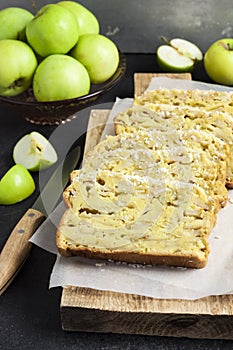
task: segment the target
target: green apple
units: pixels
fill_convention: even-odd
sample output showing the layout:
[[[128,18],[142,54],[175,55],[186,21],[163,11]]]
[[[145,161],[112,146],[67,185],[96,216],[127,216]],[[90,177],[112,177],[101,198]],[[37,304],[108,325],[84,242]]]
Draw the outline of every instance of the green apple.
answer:
[[[33,91],[36,99],[43,102],[48,101],[64,100],[66,99],[75,98],[87,94],[90,90],[90,80],[89,75],[87,71],[83,65],[75,59],[67,55],[62,55],[59,54],[55,55],[51,55],[45,58],[39,65],[34,75],[33,82]]]
[[[32,49],[25,43],[21,41],[17,40],[7,39],[0,40],[0,96],[15,96],[25,91],[31,84],[34,72],[37,66],[37,60],[35,55]]]
[[[26,38],[25,33],[25,29],[28,22],[34,18],[33,14],[27,10],[22,8],[16,7],[7,7],[9,8],[2,9],[0,12],[0,40],[5,39],[12,39],[25,40]]]
[[[62,1],[57,4],[63,6],[72,12],[75,16],[78,23],[79,29],[79,34],[81,35],[91,33],[98,34],[99,32],[99,23],[97,19],[94,14],[85,7],[78,3],[73,1]]]
[[[69,54],[83,64],[86,68],[89,74],[92,83],[97,84],[101,83],[109,79],[115,72],[119,64],[119,53],[115,43],[105,36],[98,34],[86,34],[81,36],[78,42]]]
[[[0,204],[7,205],[14,204],[23,200],[30,196],[34,192],[35,188],[35,184],[34,180],[28,170],[21,165],[17,164],[10,168],[5,174],[0,181]]]
[[[218,40],[211,45],[207,50],[204,56],[204,64],[205,70],[208,76],[214,81],[221,84],[232,86],[233,84],[233,38],[224,38],[219,40]]]
[[[197,62],[202,60],[203,56],[201,51],[196,45],[189,41],[178,38],[174,38],[170,42],[165,39],[163,39],[166,43],[166,45],[162,45],[158,47],[157,52],[157,59],[159,67],[164,71],[169,72],[191,72],[194,68]]]
[[[31,171],[36,171],[45,169],[56,163],[57,159],[57,154],[55,150],[51,144],[44,136],[39,133],[34,131],[22,137],[16,144],[13,151],[13,158],[16,164],[21,164],[27,169]]]
[[[60,6],[56,4],[48,4],[43,7],[39,10],[34,18],[27,24],[26,29],[26,35],[28,42],[37,54],[43,57],[53,54],[65,54],[77,43],[79,36],[79,30],[77,22],[75,16],[69,10],[64,7]]]

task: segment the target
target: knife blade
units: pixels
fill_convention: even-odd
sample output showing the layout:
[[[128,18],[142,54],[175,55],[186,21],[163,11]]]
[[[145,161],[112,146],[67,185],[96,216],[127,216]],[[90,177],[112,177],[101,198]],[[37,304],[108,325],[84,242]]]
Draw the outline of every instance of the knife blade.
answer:
[[[78,145],[72,149],[65,158],[64,161],[59,164],[49,179],[31,208],[29,208],[16,225],[10,234],[0,254],[0,295],[4,292],[13,280],[23,265],[30,253],[32,245],[29,240],[33,234],[55,207],[68,181],[71,171],[75,169],[80,159],[81,149],[79,145]]]

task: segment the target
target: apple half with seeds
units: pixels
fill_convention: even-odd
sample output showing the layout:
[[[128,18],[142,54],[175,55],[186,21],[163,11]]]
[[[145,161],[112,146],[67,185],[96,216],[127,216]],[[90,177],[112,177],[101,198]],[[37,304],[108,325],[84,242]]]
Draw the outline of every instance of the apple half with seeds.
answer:
[[[13,158],[16,164],[21,164],[27,169],[31,171],[36,171],[45,169],[51,166],[56,163],[57,159],[58,159],[57,154],[54,148],[48,140],[42,135],[35,131],[22,137],[16,144],[13,151]]]
[[[203,55],[201,51],[198,46],[189,41],[179,38],[175,38],[170,41],[163,39],[166,44],[158,47],[157,52],[157,59],[159,66],[163,71],[170,72],[191,72],[194,68],[197,62],[203,60]]]

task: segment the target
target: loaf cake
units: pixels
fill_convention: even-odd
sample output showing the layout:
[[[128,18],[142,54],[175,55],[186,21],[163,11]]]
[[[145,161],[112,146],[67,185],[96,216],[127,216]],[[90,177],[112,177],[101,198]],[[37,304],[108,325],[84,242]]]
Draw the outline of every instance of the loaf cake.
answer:
[[[227,187],[233,188],[233,93],[224,92],[195,90],[158,89],[135,98],[133,106],[116,116],[115,121],[115,136],[109,136],[93,148],[85,159],[82,168],[71,173],[71,183],[64,192],[64,198],[67,208],[59,224],[56,241],[59,253],[65,256],[82,256],[90,258],[105,259],[143,264],[161,264],[194,268],[203,268],[208,260],[209,250],[208,237],[216,222],[218,211],[226,205],[228,197]]]
[[[67,208],[60,222],[57,232],[57,246],[60,253],[65,256],[79,255],[91,258],[117,260],[132,263],[155,264],[162,264],[195,268],[200,268],[206,265],[209,252],[208,237],[216,221],[216,216],[220,208],[225,205],[227,194],[225,186],[226,168],[226,160],[229,153],[229,145],[212,133],[203,130],[201,137],[199,130],[187,130],[172,128],[169,123],[161,125],[160,129],[150,128],[146,130],[139,128],[128,130],[121,130],[117,136],[109,136],[92,150],[84,162],[82,169],[73,173],[70,186],[64,191],[64,198]]]

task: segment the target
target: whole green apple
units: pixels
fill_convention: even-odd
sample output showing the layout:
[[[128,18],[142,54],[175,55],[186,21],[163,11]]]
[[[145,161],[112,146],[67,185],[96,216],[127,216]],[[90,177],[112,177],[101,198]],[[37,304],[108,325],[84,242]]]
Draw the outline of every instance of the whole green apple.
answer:
[[[15,96],[23,92],[28,89],[31,84],[34,72],[37,66],[37,60],[35,55],[32,49],[25,43],[21,41],[17,40],[6,39],[4,40],[0,40],[0,96]]]
[[[34,18],[27,24],[26,29],[26,35],[28,42],[35,52],[42,57],[45,57],[52,54],[65,54],[77,43],[79,36],[79,30],[77,22],[75,16],[68,10],[64,7],[60,6],[56,4],[48,4],[43,7],[39,10]]]
[[[218,83],[231,86],[233,83],[233,38],[225,38],[219,40],[215,42],[209,47],[204,56],[204,64],[205,70],[208,76],[214,81]]]
[[[108,38],[100,34],[85,34],[80,37],[78,42],[72,50],[71,49],[70,55],[75,58],[85,66],[89,74],[92,83],[97,84],[101,83],[109,79],[115,72],[119,64],[119,53],[115,43]]]
[[[72,1],[62,1],[57,3],[62,6],[63,6],[72,12],[75,16],[78,23],[79,29],[79,34],[81,35],[89,33],[99,34],[99,23],[97,19],[93,13],[79,3]]]
[[[22,8],[16,7],[7,7],[9,8],[2,9],[0,12],[0,40],[5,39],[16,39],[25,41],[26,38],[25,31],[27,23],[33,19],[33,14],[27,10]]]
[[[40,63],[34,75],[33,82],[33,91],[36,99],[41,102],[50,101],[62,100],[79,97],[88,93],[90,89],[90,79],[87,71],[83,65],[79,62],[73,58],[67,55],[54,54],[47,57]]]
[[[24,168],[20,163],[11,167],[5,174],[0,181],[0,204],[7,205],[14,204],[23,200],[30,196],[34,192],[35,188],[35,183],[31,175],[28,170]]]

